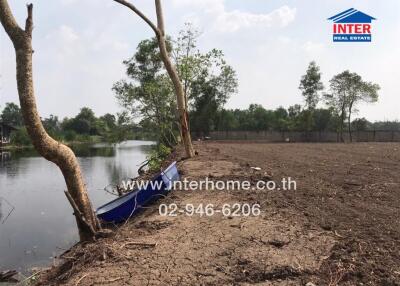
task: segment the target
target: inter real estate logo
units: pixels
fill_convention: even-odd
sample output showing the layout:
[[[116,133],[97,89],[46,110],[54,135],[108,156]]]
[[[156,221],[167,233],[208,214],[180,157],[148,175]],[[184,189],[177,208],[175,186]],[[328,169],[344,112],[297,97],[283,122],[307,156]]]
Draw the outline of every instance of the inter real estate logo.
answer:
[[[376,20],[375,18],[353,8],[351,8],[327,19],[333,21],[333,42],[371,42],[371,24],[372,20]]]

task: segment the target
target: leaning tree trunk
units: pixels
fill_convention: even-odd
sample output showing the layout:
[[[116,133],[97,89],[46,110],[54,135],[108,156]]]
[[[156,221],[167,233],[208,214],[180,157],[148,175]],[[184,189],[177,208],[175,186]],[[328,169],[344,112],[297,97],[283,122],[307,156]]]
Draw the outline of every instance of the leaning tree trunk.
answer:
[[[56,141],[48,135],[43,126],[37,110],[34,93],[33,82],[32,59],[33,50],[32,47],[32,37],[33,23],[32,16],[33,4],[27,5],[28,15],[26,22],[25,29],[20,28],[15,19],[6,0],[0,0],[0,20],[6,32],[13,43],[16,54],[18,94],[25,126],[35,148],[41,156],[54,163],[59,167],[64,177],[68,190],[66,194],[73,208],[79,230],[80,237],[81,241],[94,239],[95,234],[100,229],[100,225],[93,211],[76,157],[70,148]]]
[[[152,29],[155,33],[159,44],[161,58],[173,84],[176,97],[179,115],[180,130],[187,157],[189,158],[194,156],[194,152],[189,127],[189,118],[187,109],[186,96],[177,71],[171,60],[167,49],[162,8],[160,0],[155,0],[157,19],[157,26],[138,9],[131,3],[125,0],[112,0],[129,8],[146,22]]]
[[[162,8],[160,0],[155,0],[156,9],[157,17],[157,25],[159,33],[157,33],[157,37],[159,45],[161,58],[168,73],[173,83],[174,88],[177,99],[177,103],[179,114],[180,123],[180,127],[182,135],[182,139],[184,144],[186,153],[188,157],[194,157],[194,152],[191,140],[191,135],[189,129],[189,120],[187,108],[186,97],[183,87],[176,69],[172,63],[167,49],[165,35],[164,22]]]

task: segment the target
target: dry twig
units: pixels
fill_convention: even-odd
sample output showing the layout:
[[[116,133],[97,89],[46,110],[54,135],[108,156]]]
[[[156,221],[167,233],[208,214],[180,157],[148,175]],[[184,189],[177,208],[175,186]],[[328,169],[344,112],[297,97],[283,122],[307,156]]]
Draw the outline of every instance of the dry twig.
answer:
[[[89,275],[87,274],[84,275],[80,278],[79,278],[75,284],[75,286],[78,286],[81,281],[86,277]]]
[[[121,249],[129,245],[146,246],[150,247],[154,247],[157,246],[157,243],[152,242],[152,243],[147,242],[131,241],[132,242],[123,243],[125,244],[121,245],[120,249]]]

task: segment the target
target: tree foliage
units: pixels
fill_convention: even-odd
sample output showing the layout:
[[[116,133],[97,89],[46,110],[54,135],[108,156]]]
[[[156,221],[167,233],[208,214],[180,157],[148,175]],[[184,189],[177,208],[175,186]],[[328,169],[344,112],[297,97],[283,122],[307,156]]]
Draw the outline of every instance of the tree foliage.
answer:
[[[307,69],[306,74],[301,77],[299,88],[302,92],[304,99],[305,104],[305,108],[309,110],[315,109],[318,103],[320,98],[318,93],[324,89],[323,84],[321,80],[321,74],[319,66],[317,66],[315,61],[312,61],[309,65]]]
[[[140,42],[133,57],[123,63],[126,65],[128,79],[114,83],[113,90],[120,105],[134,118],[140,118],[140,126],[156,131],[158,141],[169,146],[175,145],[179,134],[179,127],[176,123],[178,117],[173,87],[170,79],[164,71],[160,54],[157,44],[157,39],[153,38]],[[176,67],[186,95],[186,107],[190,112],[190,122],[193,131],[207,133],[214,128],[218,113],[222,108],[231,94],[235,93],[237,86],[236,72],[225,62],[223,52],[215,49],[203,54],[197,49],[197,40],[199,33],[190,25],[186,25],[186,29],[180,32],[176,41],[168,38],[167,45],[168,49],[173,56],[173,60]]]
[[[221,110],[218,114],[216,130],[223,131],[297,131],[302,132],[307,131],[316,131],[320,132],[327,131],[331,131],[336,132],[338,124],[338,116],[335,110],[328,108],[316,108],[312,114],[312,120],[314,123],[311,129],[306,129],[307,119],[308,113],[298,104],[291,106],[287,109],[280,107],[274,110],[269,110],[258,104],[251,104],[247,109]]]
[[[330,92],[324,95],[327,105],[336,110],[339,115],[339,133],[340,131],[342,142],[343,140],[343,131],[346,118],[347,118],[348,130],[351,139],[351,117],[353,113],[357,112],[356,106],[361,102],[367,102],[372,103],[378,101],[378,92],[380,88],[378,84],[367,82],[362,80],[361,76],[356,73],[352,73],[347,70],[334,76],[330,81]]]
[[[176,123],[177,113],[177,109],[172,85],[170,80],[163,70],[163,65],[158,47],[157,40],[154,38],[149,40],[145,40],[139,43],[135,55],[124,63],[127,69],[128,80],[122,80],[114,84],[113,90],[119,103],[130,116],[134,118],[140,118],[142,126],[158,132],[159,136],[157,140],[171,146],[176,145],[176,138],[178,131],[178,127]],[[170,41],[168,41],[168,47],[171,48]]]
[[[16,104],[12,102],[7,102],[9,103],[6,103],[4,108],[1,114],[0,118],[3,123],[11,125],[16,127],[23,126],[23,120],[21,111],[20,107]]]
[[[319,66],[316,65],[315,61],[312,61],[308,67],[305,75],[303,75],[300,81],[299,89],[302,91],[302,95],[304,99],[306,112],[305,110],[304,114],[305,126],[305,130],[309,131],[314,123],[313,120],[314,111],[320,99],[320,95],[319,94],[324,88],[323,84],[321,80],[321,74]]]
[[[122,112],[115,115],[107,113],[102,116],[97,117],[91,109],[87,107],[83,107],[75,117],[65,118],[60,121],[59,117],[51,114],[50,116],[42,119],[42,123],[48,134],[60,141],[71,142],[95,142],[99,140],[112,143],[119,142],[129,139],[155,139],[149,132],[144,132],[142,128],[133,123],[131,118],[126,112]],[[18,105],[14,103],[6,103],[6,108],[0,114],[6,114],[4,122],[17,127],[17,131],[12,132],[11,142],[16,145],[30,145],[30,139],[22,122],[18,123],[14,118],[18,119],[20,110]]]

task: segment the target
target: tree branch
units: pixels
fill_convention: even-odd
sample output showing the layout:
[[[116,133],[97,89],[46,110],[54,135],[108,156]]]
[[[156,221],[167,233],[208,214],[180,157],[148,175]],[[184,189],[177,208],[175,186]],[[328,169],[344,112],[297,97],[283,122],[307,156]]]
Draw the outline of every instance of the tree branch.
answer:
[[[160,32],[159,31],[153,22],[149,19],[139,10],[132,4],[124,0],[113,0],[116,2],[127,7],[137,14],[140,17],[151,27],[157,36],[158,36]]]
[[[33,4],[31,3],[32,4],[27,4],[27,10],[28,14],[25,25],[25,31],[29,37],[32,37],[33,25]]]
[[[64,191],[64,192],[74,211],[74,214],[77,219],[81,222],[88,231],[92,234],[93,238],[95,237],[96,233],[96,232],[91,224],[87,221],[74,200],[71,195],[68,191]]]
[[[2,24],[6,32],[10,38],[13,42],[17,40],[17,35],[20,35],[25,32],[20,28],[13,15],[10,8],[8,3],[7,0],[0,0],[0,21]]]

